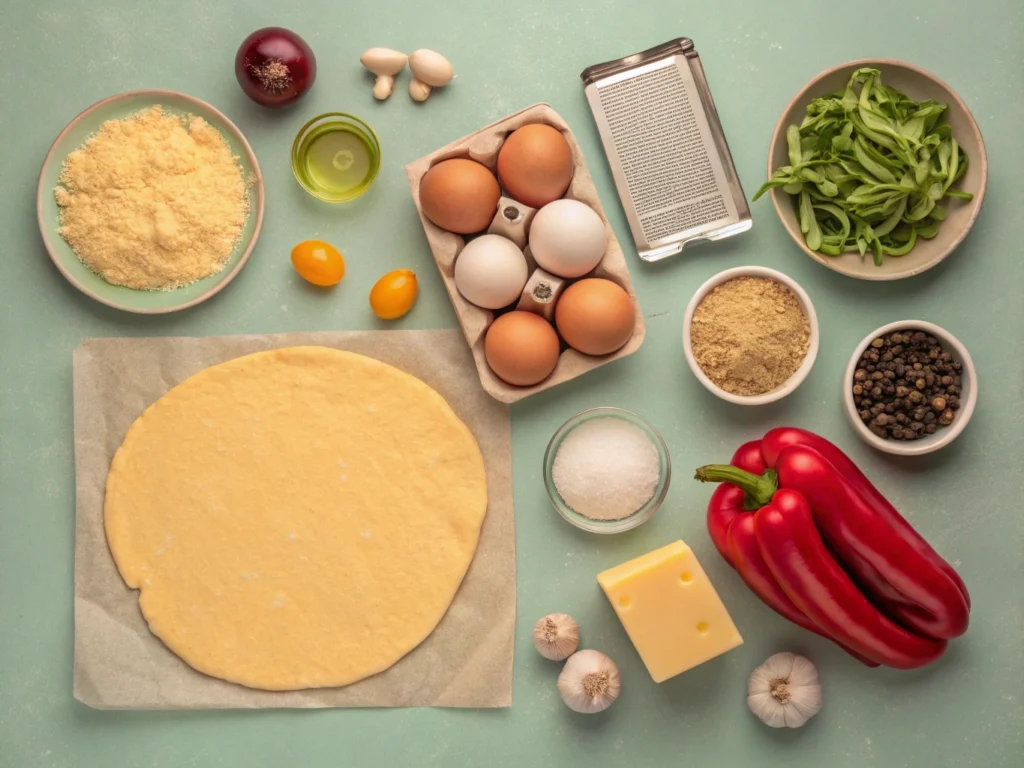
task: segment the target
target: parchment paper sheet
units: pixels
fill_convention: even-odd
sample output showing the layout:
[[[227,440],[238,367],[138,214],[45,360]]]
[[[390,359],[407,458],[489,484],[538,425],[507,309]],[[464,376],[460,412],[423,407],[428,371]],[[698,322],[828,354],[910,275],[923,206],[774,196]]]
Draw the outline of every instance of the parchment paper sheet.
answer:
[[[74,408],[76,491],[74,696],[91,707],[110,709],[295,708],[416,706],[503,707],[511,704],[515,603],[515,541],[511,473],[510,422],[508,409],[481,390],[471,355],[459,330],[289,333],[280,335],[201,338],[98,339],[85,341],[74,353]],[[102,508],[108,467],[129,426],[146,407],[187,377],[207,367],[248,353],[296,345],[320,345],[359,353],[387,362],[417,377],[441,393],[476,436],[485,459],[488,488],[488,508],[475,558],[448,612],[427,640],[385,672],[343,688],[280,692],[253,690],[197,673],[151,634],[138,608],[137,593],[124,585],[108,550],[102,524]]]

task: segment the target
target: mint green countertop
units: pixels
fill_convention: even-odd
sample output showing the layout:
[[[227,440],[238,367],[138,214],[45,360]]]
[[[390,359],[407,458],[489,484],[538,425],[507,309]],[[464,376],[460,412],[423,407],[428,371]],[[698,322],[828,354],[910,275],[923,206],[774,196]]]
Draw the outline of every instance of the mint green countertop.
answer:
[[[1024,100],[1024,8],[1018,0],[863,0],[855,2],[720,0],[475,3],[467,2],[271,3],[8,0],[0,14],[0,139],[4,160],[0,182],[0,767],[235,766],[668,766],[855,768],[1020,766],[1024,747],[1024,520],[1019,503],[1024,431],[1024,258],[1021,239]],[[515,110],[547,100],[574,128],[630,264],[649,330],[640,353],[512,408],[519,586],[514,705],[505,710],[360,710],[220,712],[100,712],[78,704],[71,695],[73,497],[71,355],[82,339],[99,336],[206,335],[379,327],[367,308],[367,291],[379,275],[398,266],[417,270],[422,292],[414,312],[389,328],[438,328],[456,325],[407,189],[402,165]],[[753,232],[652,267],[636,259],[578,76],[584,66],[638,51],[682,34],[695,39],[748,197],[762,183],[770,134],[786,102],[818,71],[851,58],[890,57],[908,60],[949,81],[971,107],[986,139],[991,170],[985,209],[967,242],[943,265],[915,279],[873,285],[839,276],[812,262],[789,241],[767,199],[753,205]],[[811,428],[838,442],[963,576],[973,595],[972,629],[937,664],[916,672],[868,671],[828,643],[788,624],[756,600],[714,552],[703,525],[710,489],[689,479],[693,466],[730,457],[735,445],[786,422]],[[35,179],[50,142],[79,111],[105,96],[142,87],[181,90],[221,108],[248,136],[266,175],[266,221],[253,258],[233,284],[206,304],[174,315],[146,318],[109,309],[77,293],[54,268],[41,245],[35,218]],[[794,395],[774,406],[745,410],[713,399],[686,369],[679,340],[683,307],[700,282],[721,269],[752,263],[780,269],[802,283],[817,306],[823,343],[812,375]],[[981,401],[969,427],[954,445],[932,457],[898,461],[867,449],[845,422],[840,409],[840,374],[858,339],[884,322],[912,318],[935,321],[966,343],[979,369]],[[666,503],[651,523],[613,538],[587,535],[560,520],[545,499],[541,455],[554,429],[571,414],[597,404],[633,408],[663,432],[677,470]],[[600,570],[680,537],[693,546],[747,641],[741,648],[663,685],[652,684],[594,579]],[[290,176],[289,148],[296,129],[313,114],[338,109],[364,116],[381,137],[385,164],[372,192],[348,207],[321,206]],[[567,711],[555,691],[557,668],[533,653],[528,629],[549,611],[569,611],[583,626],[585,644],[612,654],[624,674],[624,694],[610,711],[590,718]],[[320,64],[316,88],[294,110],[272,113],[250,103],[233,79],[233,53],[249,31],[275,23],[295,29],[311,43]],[[759,724],[744,706],[747,674],[780,649],[803,652],[817,663],[824,686],[825,708],[804,730],[779,733]],[[408,99],[405,79],[391,100],[378,105],[357,59],[364,49],[434,47],[451,58],[459,77],[420,108]],[[329,239],[345,253],[349,272],[337,291],[316,293],[296,279],[287,257],[293,243],[310,238]]]

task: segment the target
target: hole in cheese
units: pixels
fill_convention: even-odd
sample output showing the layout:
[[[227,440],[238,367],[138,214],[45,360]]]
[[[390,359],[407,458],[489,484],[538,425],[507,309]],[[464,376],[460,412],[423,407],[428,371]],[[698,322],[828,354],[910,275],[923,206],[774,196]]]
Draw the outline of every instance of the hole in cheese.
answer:
[[[709,625],[706,621],[702,621],[698,623],[696,628],[699,633],[703,634],[707,633],[709,629]]]
[[[624,607],[628,607],[630,604],[630,599],[627,595],[623,595],[619,597],[619,602],[620,606]]]
[[[680,579],[683,584],[690,584],[693,580],[693,574],[688,571],[681,573]]]

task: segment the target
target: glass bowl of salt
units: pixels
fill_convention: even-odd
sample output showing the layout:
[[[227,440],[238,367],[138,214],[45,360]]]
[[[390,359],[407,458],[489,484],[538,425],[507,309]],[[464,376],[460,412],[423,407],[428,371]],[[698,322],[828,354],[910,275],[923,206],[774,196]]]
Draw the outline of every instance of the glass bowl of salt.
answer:
[[[630,530],[649,520],[661,505],[667,493],[671,476],[670,456],[663,438],[649,423],[630,411],[614,407],[597,407],[582,412],[569,419],[556,431],[549,443],[544,456],[544,475],[546,490],[553,506],[562,518],[579,528],[592,533],[609,534]]]

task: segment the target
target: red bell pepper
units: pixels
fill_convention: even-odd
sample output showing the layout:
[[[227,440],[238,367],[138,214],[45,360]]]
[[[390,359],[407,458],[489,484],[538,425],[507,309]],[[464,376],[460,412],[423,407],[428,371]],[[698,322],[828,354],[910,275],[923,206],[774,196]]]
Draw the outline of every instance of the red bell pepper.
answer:
[[[870,506],[876,515],[886,521],[896,534],[900,538],[921,557],[930,562],[930,567],[943,571],[953,582],[961,593],[969,610],[970,598],[964,583],[953,567],[938,555],[932,548],[907,522],[846,455],[830,442],[811,432],[797,428],[782,427],[769,431],[761,442],[763,457],[768,466],[775,466],[783,449],[791,445],[804,445],[815,450],[831,463],[853,488]],[[961,633],[967,629],[965,620]]]
[[[749,503],[744,489],[730,483],[722,483],[715,490],[708,508],[707,525],[713,542],[726,561],[734,568],[751,591],[763,602],[785,618],[803,628],[829,639],[834,639],[799,609],[776,581],[758,546],[754,530],[754,512],[756,504]],[[745,471],[759,475],[766,471],[761,451],[760,441],[751,441],[739,447],[730,464]],[[847,647],[846,650],[868,666],[879,666],[875,662]]]
[[[802,607],[803,596],[793,596],[772,568],[772,559],[759,543],[755,544],[757,525],[749,522],[750,513],[769,504],[779,487],[795,491],[808,502],[816,533],[822,535],[833,555],[888,618],[923,637],[943,640],[958,636],[967,629],[970,604],[964,583],[946,562],[919,536],[838,448],[815,434],[794,428],[781,428],[770,431],[763,440],[742,445],[733,458],[733,466],[711,466],[698,470],[698,479],[723,482],[712,497],[708,512],[708,528],[716,547],[766,604],[801,626],[833,637],[857,656],[863,643],[846,643]],[[887,658],[905,666],[907,661],[895,649]],[[877,659],[878,650],[862,655]]]
[[[819,626],[823,628],[838,642],[881,664],[902,669],[921,667],[937,659],[945,650],[947,641],[921,637],[887,619],[863,594],[831,556],[815,526],[808,501],[797,491],[782,489],[775,493],[770,503],[757,511],[754,526],[758,542],[771,571],[797,606]]]
[[[735,519],[757,509],[746,504],[746,496],[744,490],[735,485],[723,483],[715,489],[708,507],[707,525],[712,541],[724,559],[736,568],[728,537],[728,530]],[[732,457],[730,464],[753,474],[760,475],[767,469],[761,451],[761,441],[751,441],[740,446]]]

